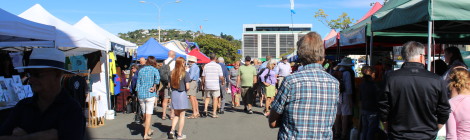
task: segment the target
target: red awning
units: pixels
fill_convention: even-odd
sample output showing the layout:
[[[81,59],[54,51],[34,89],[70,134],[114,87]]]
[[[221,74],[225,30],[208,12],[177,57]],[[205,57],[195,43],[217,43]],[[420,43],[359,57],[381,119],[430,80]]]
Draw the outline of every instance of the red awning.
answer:
[[[205,55],[198,50],[200,49],[192,49],[188,54],[188,55],[195,56],[197,59],[197,63],[209,63],[211,60]]]
[[[371,16],[381,8],[382,8],[383,5],[378,2],[376,2],[372,8],[359,20],[356,22],[358,23],[366,19]]]

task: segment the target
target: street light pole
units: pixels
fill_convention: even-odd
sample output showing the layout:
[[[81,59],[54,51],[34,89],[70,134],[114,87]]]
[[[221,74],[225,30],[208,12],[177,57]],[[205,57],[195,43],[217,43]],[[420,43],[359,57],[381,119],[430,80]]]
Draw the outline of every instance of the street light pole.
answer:
[[[156,4],[152,2],[142,1],[138,1],[141,3],[148,3],[154,6],[158,9],[158,41],[161,42],[161,21],[160,23],[161,19],[160,21],[161,15],[161,7]],[[181,1],[179,0],[177,0],[173,2],[169,2],[165,4],[177,3],[180,3]],[[163,4],[162,6],[164,6]]]

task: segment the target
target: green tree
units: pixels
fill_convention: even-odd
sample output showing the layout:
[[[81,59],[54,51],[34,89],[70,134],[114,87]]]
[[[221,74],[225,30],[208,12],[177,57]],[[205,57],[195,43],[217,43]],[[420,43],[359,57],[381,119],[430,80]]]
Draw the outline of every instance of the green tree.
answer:
[[[329,19],[329,15],[325,13],[326,12],[322,9],[320,9],[315,13],[314,17],[319,21],[326,26],[330,27],[332,29],[336,29],[334,30],[340,29],[342,30],[348,28],[350,24],[354,23],[354,19],[349,17],[347,13],[343,12],[338,18],[334,19]]]
[[[200,48],[203,53],[208,55],[212,53],[214,53],[218,56],[223,57],[227,64],[228,63],[232,63],[241,58],[241,55],[237,54],[237,50],[241,48],[241,42],[238,46],[236,40],[235,42],[231,42],[225,39],[220,38],[213,35],[207,34],[206,35],[202,35],[195,38],[195,42],[197,42]]]

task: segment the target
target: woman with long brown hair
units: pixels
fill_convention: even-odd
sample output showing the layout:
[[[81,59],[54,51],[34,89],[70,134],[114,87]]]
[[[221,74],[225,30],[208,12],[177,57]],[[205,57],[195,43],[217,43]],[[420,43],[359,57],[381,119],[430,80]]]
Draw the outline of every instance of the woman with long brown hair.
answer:
[[[190,84],[189,86],[190,80],[189,73],[185,71],[185,59],[179,56],[176,60],[175,68],[171,73],[170,81],[171,91],[172,89],[171,98],[171,108],[174,109],[175,117],[176,118],[172,119],[172,124],[171,129],[169,133],[169,139],[173,139],[176,133],[177,135],[177,139],[185,139],[187,135],[183,135],[182,132],[184,127],[185,117],[185,112],[188,108],[189,103],[188,102],[187,94],[185,93],[189,90]],[[178,122],[179,122],[179,124],[178,131],[175,133],[175,128]]]

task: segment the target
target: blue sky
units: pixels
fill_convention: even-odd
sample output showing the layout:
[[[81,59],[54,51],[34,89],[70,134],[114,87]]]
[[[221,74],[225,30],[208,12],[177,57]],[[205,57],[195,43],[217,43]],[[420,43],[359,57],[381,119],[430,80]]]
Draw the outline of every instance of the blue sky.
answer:
[[[168,29],[199,30],[199,26],[203,25],[203,32],[218,35],[222,32],[226,34],[232,35],[237,39],[241,38],[243,24],[291,24],[290,5],[290,0],[183,0],[179,3],[171,3],[173,0],[145,0],[161,6],[161,25],[162,29]],[[40,4],[52,14],[70,24],[78,22],[82,17],[87,16],[104,29],[114,34],[120,33],[124,33],[138,29],[156,29],[158,25],[157,15],[158,11],[153,5],[144,3],[139,3],[139,0],[2,0],[0,8],[17,15],[28,9],[35,4]],[[324,36],[329,32],[328,27],[320,23],[313,17],[315,12],[319,9],[324,9],[326,13],[330,15],[330,18],[335,18],[343,12],[347,13],[356,20],[360,19],[371,7],[370,3],[377,1],[377,0],[295,0],[295,9],[296,13],[293,17],[294,24],[313,24],[312,30]],[[382,0],[378,0],[378,2],[383,2]]]

